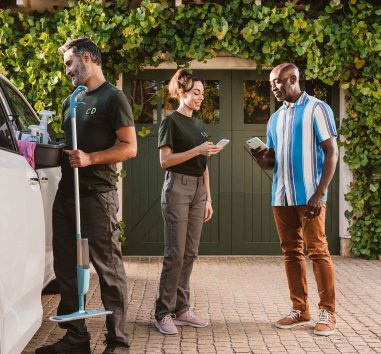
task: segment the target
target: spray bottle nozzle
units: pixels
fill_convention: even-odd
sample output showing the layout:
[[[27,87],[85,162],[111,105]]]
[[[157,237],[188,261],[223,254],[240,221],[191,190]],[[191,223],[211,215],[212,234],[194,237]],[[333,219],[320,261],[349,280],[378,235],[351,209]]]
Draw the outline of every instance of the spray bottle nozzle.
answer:
[[[42,118],[46,117],[48,120],[48,118],[53,116],[54,114],[55,116],[55,111],[43,110],[42,110],[38,112],[41,117]]]

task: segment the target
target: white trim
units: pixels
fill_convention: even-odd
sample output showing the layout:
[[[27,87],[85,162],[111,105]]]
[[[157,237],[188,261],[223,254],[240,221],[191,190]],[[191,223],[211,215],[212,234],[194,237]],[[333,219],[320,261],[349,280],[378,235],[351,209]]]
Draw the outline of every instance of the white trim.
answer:
[[[175,0],[175,5],[176,7],[182,5],[182,0]],[[260,6],[262,4],[262,0],[255,0],[255,5]],[[194,0],[195,4],[202,4],[203,2],[204,1],[198,0]],[[339,0],[335,0],[337,1]]]
[[[346,210],[352,210],[349,202],[345,200],[345,194],[350,191],[350,184],[353,180],[353,176],[348,166],[344,161],[343,158],[345,151],[344,147],[340,147],[339,164],[339,229],[339,234],[340,238],[351,238],[348,230],[349,222],[344,214]],[[343,119],[346,115],[347,103],[345,100],[345,91],[342,89],[340,89],[339,103],[340,125]],[[344,139],[342,135],[340,139]]]
[[[221,55],[204,62],[200,62],[196,60],[192,60],[190,63],[190,69],[198,69],[221,70],[256,70],[256,62],[251,60],[247,60],[232,56],[223,56]],[[154,70],[167,69],[176,70],[178,66],[175,62],[165,62],[156,67],[154,66],[143,66],[144,70]]]
[[[28,7],[28,1],[26,0],[16,0],[16,6],[21,7]]]

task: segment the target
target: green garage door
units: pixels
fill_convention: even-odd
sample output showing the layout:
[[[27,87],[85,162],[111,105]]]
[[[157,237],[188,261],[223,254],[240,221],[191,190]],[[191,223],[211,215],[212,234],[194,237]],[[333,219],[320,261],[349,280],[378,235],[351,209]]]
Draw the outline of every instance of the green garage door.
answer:
[[[234,254],[271,255],[280,253],[279,243],[271,211],[271,175],[262,172],[243,148],[244,141],[253,136],[258,136],[265,140],[266,124],[270,115],[278,107],[270,91],[267,73],[259,75],[251,71],[215,71],[194,71],[205,80],[205,98],[199,118],[204,120],[211,141],[216,142],[221,138],[231,139],[231,143],[218,155],[209,160],[214,215],[213,219],[204,226],[200,249],[200,254],[218,255]],[[124,254],[133,255],[161,255],[163,251],[163,227],[160,208],[160,196],[164,173],[160,167],[157,146],[157,138],[158,128],[163,117],[176,107],[176,102],[171,101],[168,97],[166,85],[174,71],[164,70],[148,70],[136,76],[127,76],[124,81],[124,90],[132,103],[138,131],[150,130],[147,136],[138,138],[138,157],[124,164],[127,175],[123,182],[123,218],[126,223],[127,244],[123,248]],[[332,253],[337,254],[339,250],[338,225],[338,178],[335,178],[331,188],[328,206],[327,223],[327,235]],[[325,95],[327,100],[335,107],[334,90],[314,83],[308,83],[308,91],[314,90],[316,94]]]

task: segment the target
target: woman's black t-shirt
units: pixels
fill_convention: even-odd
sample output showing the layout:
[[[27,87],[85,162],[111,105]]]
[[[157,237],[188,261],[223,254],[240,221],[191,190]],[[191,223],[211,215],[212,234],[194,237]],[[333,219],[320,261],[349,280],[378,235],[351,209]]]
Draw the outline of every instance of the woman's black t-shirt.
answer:
[[[176,111],[175,111],[161,121],[159,130],[158,145],[159,149],[164,146],[168,146],[172,149],[173,153],[180,153],[191,149],[203,143],[208,140],[208,136],[206,132],[204,123],[199,119],[183,115]],[[171,167],[166,170],[179,173],[194,176],[202,176],[206,167],[207,158],[203,155],[199,155],[180,164]]]

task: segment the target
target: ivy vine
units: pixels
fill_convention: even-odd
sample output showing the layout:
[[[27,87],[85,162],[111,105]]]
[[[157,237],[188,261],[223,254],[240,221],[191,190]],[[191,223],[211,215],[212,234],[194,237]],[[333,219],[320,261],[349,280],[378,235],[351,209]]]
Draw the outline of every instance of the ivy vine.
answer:
[[[185,6],[173,7],[170,0],[143,0],[139,8],[131,10],[125,3],[115,1],[102,4],[99,0],[85,0],[71,3],[68,9],[51,14],[38,14],[28,15],[8,10],[0,10],[0,72],[6,75],[25,94],[36,110],[51,109],[59,112],[62,101],[72,90],[71,82],[65,77],[62,60],[57,54],[57,49],[69,38],[88,36],[98,44],[103,54],[103,67],[109,80],[115,80],[120,73],[139,72],[143,65],[158,65],[165,60],[171,60],[180,65],[187,65],[193,58],[202,61],[215,57],[219,51],[226,51],[241,58],[256,60],[258,70],[285,61],[295,62],[301,69],[306,79],[318,79],[330,85],[338,81],[345,91],[348,104],[347,117],[341,126],[342,144],[346,148],[345,161],[355,176],[350,191],[346,196],[353,208],[345,214],[349,218],[353,253],[367,258],[374,258],[381,254],[381,87],[381,10],[365,0],[333,1],[322,9],[313,11],[307,6],[298,6],[288,2],[282,7],[256,6],[253,0],[230,0],[221,5],[209,2],[201,6]],[[58,130],[61,118],[59,114],[54,124]]]

